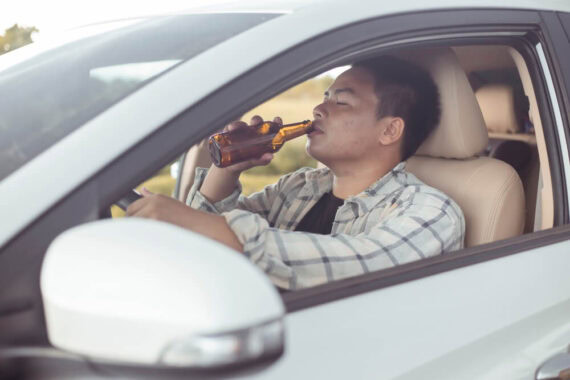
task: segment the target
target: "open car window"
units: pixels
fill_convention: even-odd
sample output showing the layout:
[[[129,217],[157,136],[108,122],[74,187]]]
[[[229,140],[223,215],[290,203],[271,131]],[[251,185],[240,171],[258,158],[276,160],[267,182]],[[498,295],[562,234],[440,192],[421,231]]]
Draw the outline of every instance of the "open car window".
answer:
[[[552,212],[552,189],[546,186],[549,176],[547,156],[539,154],[539,149],[546,150],[537,105],[537,95],[529,80],[529,71],[520,54],[510,45],[468,45],[452,47],[460,62],[479,104],[487,127],[489,144],[476,155],[498,160],[514,168],[524,188],[523,210],[524,226],[519,234],[530,233],[552,226],[552,219],[548,220],[548,214]],[[287,123],[312,117],[312,108],[322,101],[322,94],[338,74],[349,67],[346,66],[317,76],[293,87],[273,98],[268,100],[244,114],[241,119],[247,121],[254,115],[259,115],[266,120],[270,120],[275,116],[282,116]],[[242,173],[241,180],[245,196],[276,182],[279,177],[304,166],[317,167],[318,163],[306,155],[304,137],[288,143],[278,154],[271,166],[254,168]],[[184,201],[191,185],[196,167],[210,167],[207,144],[203,142],[191,148],[174,169],[167,172],[176,176],[178,188],[168,189],[169,196],[175,194],[179,200]],[[491,56],[495,59],[482,59]],[[168,174],[165,169],[161,175]],[[482,57],[475,61],[476,56]]]
[[[531,233],[552,226],[552,221],[544,218],[552,207],[551,188],[544,186],[550,173],[543,167],[548,165],[547,156],[539,154],[539,149],[545,149],[544,139],[540,137],[542,126],[539,119],[536,94],[528,82],[529,72],[526,65],[521,65],[521,55],[509,45],[470,45],[451,47],[460,62],[481,110],[487,128],[489,144],[476,155],[497,160],[513,168],[522,183],[524,198],[522,207],[518,212],[523,215],[523,227],[519,234]],[[303,82],[264,102],[243,115],[242,120],[249,121],[252,116],[258,115],[267,120],[280,115],[286,123],[312,118],[313,107],[321,102],[323,94],[338,74],[349,67],[343,66]],[[320,164],[305,153],[306,138],[302,137],[287,143],[270,165],[251,169],[242,173],[240,179],[246,196],[276,182],[281,176],[303,167],[316,167]],[[144,184],[153,191],[176,197],[184,202],[192,183],[196,167],[207,167],[211,165],[207,145],[204,141],[190,149],[173,167],[166,167]],[[490,55],[497,58],[473,60],[473,56],[486,57]]]

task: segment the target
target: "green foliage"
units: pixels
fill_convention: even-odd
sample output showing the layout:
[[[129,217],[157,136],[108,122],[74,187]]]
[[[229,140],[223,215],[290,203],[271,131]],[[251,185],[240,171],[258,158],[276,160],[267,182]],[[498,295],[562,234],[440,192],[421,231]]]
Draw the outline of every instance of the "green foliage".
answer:
[[[280,99],[284,99],[291,98],[297,101],[307,100],[311,100],[316,97],[322,99],[324,93],[327,89],[332,83],[334,79],[329,76],[324,76],[320,77],[317,77],[306,81],[294,87],[293,87],[271,100]]]
[[[249,195],[255,192],[262,190],[265,186],[269,184],[276,183],[281,176],[280,174],[274,175],[252,174],[247,172],[243,172],[240,177],[240,181],[242,185],[242,193],[245,195]]]
[[[13,26],[5,30],[4,35],[0,35],[0,55],[28,44],[33,42],[32,38],[32,34],[40,31],[35,27],[22,27],[15,23]]]

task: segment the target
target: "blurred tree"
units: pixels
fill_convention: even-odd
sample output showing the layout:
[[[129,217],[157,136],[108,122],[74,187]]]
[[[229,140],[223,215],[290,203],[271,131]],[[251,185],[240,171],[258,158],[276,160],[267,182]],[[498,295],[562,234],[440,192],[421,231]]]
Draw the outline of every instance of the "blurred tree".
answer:
[[[313,78],[293,87],[279,95],[280,98],[293,98],[299,100],[310,99],[314,97],[321,98],[324,96],[324,93],[334,80],[334,78],[327,76],[322,76],[320,77]]]
[[[40,31],[35,27],[22,27],[15,23],[13,26],[5,30],[4,35],[0,35],[0,55],[28,44],[33,42],[32,38],[32,34]]]

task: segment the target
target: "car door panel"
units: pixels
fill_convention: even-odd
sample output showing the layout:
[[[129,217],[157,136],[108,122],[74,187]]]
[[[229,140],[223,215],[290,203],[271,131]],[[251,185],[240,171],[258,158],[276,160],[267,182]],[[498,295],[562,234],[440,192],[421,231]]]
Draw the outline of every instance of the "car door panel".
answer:
[[[503,379],[526,380],[534,379],[534,372],[546,359],[560,352],[566,352],[570,335],[570,325],[567,320],[570,313],[570,302],[566,301],[535,314],[467,345],[428,363],[405,375],[400,379],[414,379],[421,375],[426,378],[453,379],[458,374],[467,379]]]
[[[531,379],[538,365],[555,353],[565,350],[570,341],[570,277],[566,274],[570,266],[570,242],[566,241],[466,267],[291,313],[287,317],[287,333],[286,352],[280,360],[256,378],[287,379],[297,377],[343,379],[347,378],[454,379],[488,378]]]
[[[565,274],[570,263],[570,258],[564,253],[569,247],[566,241],[523,252],[382,289],[300,310],[289,314],[287,318],[287,348],[283,357],[256,378],[283,378],[297,377],[318,378],[452,378],[456,379],[477,377],[531,379],[538,365],[552,355],[565,349],[570,342],[570,328],[567,321],[570,314],[570,282]]]

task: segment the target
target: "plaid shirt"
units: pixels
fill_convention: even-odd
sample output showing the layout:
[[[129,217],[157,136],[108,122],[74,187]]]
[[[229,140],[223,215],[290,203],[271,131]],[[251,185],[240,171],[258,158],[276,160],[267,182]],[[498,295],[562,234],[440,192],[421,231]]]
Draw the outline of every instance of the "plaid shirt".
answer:
[[[266,272],[274,284],[282,288],[295,290],[398,265],[462,248],[464,238],[465,224],[462,212],[456,203],[440,191],[426,185],[404,169],[406,163],[402,162],[360,194],[347,198],[337,211],[330,235],[294,231],[299,222],[324,194],[332,189],[333,175],[328,168],[317,169],[303,168],[280,178],[278,182],[248,197],[241,195],[241,185],[237,183],[235,191],[228,197],[214,204],[210,203],[199,191],[208,169],[197,168],[195,182],[187,197],[187,204],[194,208],[223,215],[243,246],[245,255],[260,268]]]

